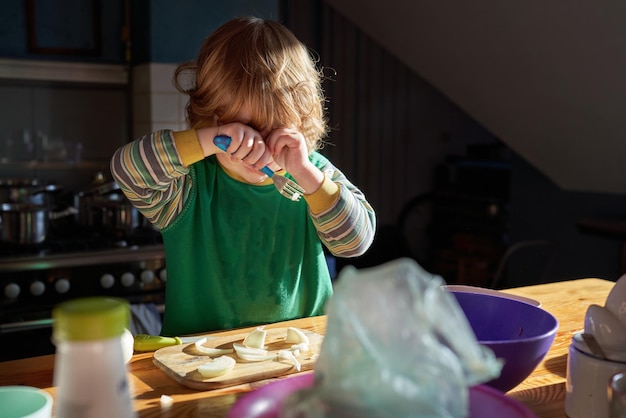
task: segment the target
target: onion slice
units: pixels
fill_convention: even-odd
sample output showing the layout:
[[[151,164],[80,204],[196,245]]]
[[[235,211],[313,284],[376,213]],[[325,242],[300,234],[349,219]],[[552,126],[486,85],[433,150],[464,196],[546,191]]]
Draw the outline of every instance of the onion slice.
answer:
[[[309,346],[307,343],[301,342],[302,343],[295,344],[291,346],[291,350],[295,352],[297,351],[300,352],[309,352],[310,350]]]
[[[174,401],[172,397],[164,394],[160,396],[160,402],[161,406],[166,407],[168,407],[172,405]]]
[[[207,378],[211,378],[220,376],[224,374],[233,369],[236,363],[235,359],[231,357],[227,356],[222,356],[216,358],[211,361],[204,363],[198,367],[198,371],[203,377]]]
[[[278,359],[281,360],[287,360],[293,364],[297,371],[301,371],[301,365],[297,359],[292,351],[288,350],[279,350],[278,355]]]
[[[195,342],[195,348],[202,353],[211,356],[211,357],[224,355],[225,354],[229,354],[233,352],[233,349],[223,349],[207,347],[206,348],[203,344],[207,342],[207,338],[203,338]]]
[[[261,327],[257,327],[256,329],[247,334],[243,341],[243,345],[247,347],[254,348],[263,349],[265,345],[265,341],[267,332]]]
[[[285,342],[298,344],[299,343],[303,343],[310,344],[309,339],[304,332],[300,329],[293,327],[287,327],[287,333],[285,338]]]
[[[233,343],[233,346],[237,354],[237,356],[244,360],[249,361],[263,361],[275,358],[275,354],[268,352],[268,350],[260,348],[253,348],[247,347],[241,344]]]
[[[240,358],[245,361],[254,362],[258,362],[270,360],[276,358],[276,354],[270,353],[268,352],[267,354],[263,355],[243,354],[245,353],[239,354],[237,354],[239,358]]]

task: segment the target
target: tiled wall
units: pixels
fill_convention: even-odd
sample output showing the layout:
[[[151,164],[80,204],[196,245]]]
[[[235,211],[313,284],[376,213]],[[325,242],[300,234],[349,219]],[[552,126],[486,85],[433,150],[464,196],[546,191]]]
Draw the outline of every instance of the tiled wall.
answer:
[[[66,192],[86,188],[99,171],[108,176],[109,158],[117,148],[129,140],[129,116],[126,86],[108,86],[55,84],[51,85],[34,82],[16,82],[3,80],[0,84],[0,95],[2,99],[0,107],[0,179],[15,178],[36,178],[41,181],[59,183]]]
[[[173,88],[172,79],[176,65],[151,63],[134,67],[127,81],[124,67],[75,64],[40,63],[35,61],[3,60],[0,75],[0,145],[0,178],[37,178],[41,180],[59,182],[67,189],[80,191],[99,171],[108,176],[108,163],[113,152],[122,144],[158,129],[182,130],[186,128],[184,112],[187,97]],[[63,155],[51,147],[62,140],[64,146]],[[44,149],[44,135],[47,139],[48,149]],[[77,146],[81,147],[79,156],[75,155]]]
[[[161,129],[184,130],[186,126],[184,113],[187,97],[176,90],[172,81],[176,64],[147,63],[134,67],[131,74],[132,96],[132,137],[136,138],[153,131]]]

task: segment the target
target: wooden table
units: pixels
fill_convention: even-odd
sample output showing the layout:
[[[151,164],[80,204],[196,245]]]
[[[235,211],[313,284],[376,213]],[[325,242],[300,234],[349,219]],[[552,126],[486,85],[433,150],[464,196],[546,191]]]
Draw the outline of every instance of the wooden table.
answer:
[[[599,279],[582,279],[510,289],[505,292],[536,299],[541,302],[543,307],[558,318],[560,326],[553,345],[545,359],[527,379],[507,394],[527,405],[540,418],[565,418],[564,405],[567,353],[572,335],[583,327],[586,309],[591,304],[603,305],[614,283],[610,281]],[[269,382],[265,381],[208,391],[198,391],[186,388],[175,382],[154,366],[151,353],[135,354],[129,364],[130,380],[136,409],[139,417],[224,417],[239,396]],[[0,363],[0,385],[27,385],[43,388],[54,396],[56,389],[52,386],[53,376],[54,356],[50,355]],[[323,335],[326,329],[326,317],[322,316],[268,325],[266,328],[292,326],[310,330]],[[168,408],[162,408],[160,402],[161,395],[171,396],[175,402]],[[248,329],[219,332],[219,335],[226,335],[247,332]]]

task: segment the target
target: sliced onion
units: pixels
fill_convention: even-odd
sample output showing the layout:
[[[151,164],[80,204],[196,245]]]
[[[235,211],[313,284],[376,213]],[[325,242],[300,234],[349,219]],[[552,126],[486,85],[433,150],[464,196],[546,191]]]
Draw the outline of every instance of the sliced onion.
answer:
[[[263,361],[271,359],[275,357],[275,354],[269,353],[268,350],[260,348],[253,348],[247,347],[241,344],[233,343],[233,346],[238,356],[242,359],[248,361]]]
[[[267,332],[261,327],[257,327],[256,329],[247,334],[243,341],[243,345],[250,348],[254,348],[263,349],[265,345],[265,341]]]
[[[225,354],[229,354],[233,352],[233,349],[223,349],[207,347],[203,345],[207,340],[207,338],[203,338],[195,342],[195,348],[202,353],[213,357],[216,356],[220,356]]]
[[[288,350],[279,350],[278,355],[279,360],[283,359],[289,361],[293,364],[297,371],[301,371],[301,365],[297,359],[292,351]]]
[[[268,353],[268,349],[258,348],[254,348],[248,347],[242,344],[237,343],[233,343],[233,347],[238,355],[241,354],[255,355],[259,356],[260,355],[264,355]]]
[[[166,407],[168,407],[172,405],[174,401],[172,397],[164,394],[160,396],[160,402],[161,406]]]
[[[302,342],[291,346],[291,350],[295,352],[295,351],[302,352],[309,352],[310,350],[308,343]]]
[[[201,375],[206,378],[218,377],[226,373],[234,368],[236,361],[232,357],[226,356],[222,356],[214,359],[199,366],[198,370]]]
[[[286,337],[284,342],[291,343],[303,343],[310,344],[309,339],[303,331],[297,328],[293,327],[288,327]]]
[[[237,354],[242,360],[247,361],[254,362],[258,362],[270,360],[276,358],[276,354],[267,352],[269,353],[262,355],[243,354]]]

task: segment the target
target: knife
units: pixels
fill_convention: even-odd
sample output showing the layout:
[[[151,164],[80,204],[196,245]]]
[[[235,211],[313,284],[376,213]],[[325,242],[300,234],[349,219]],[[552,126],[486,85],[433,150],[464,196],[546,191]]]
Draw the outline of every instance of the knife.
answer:
[[[190,337],[171,337],[159,336],[144,334],[138,334],[134,336],[133,351],[144,352],[155,351],[161,348],[171,346],[190,343],[194,343],[203,338],[207,338],[206,336]]]

